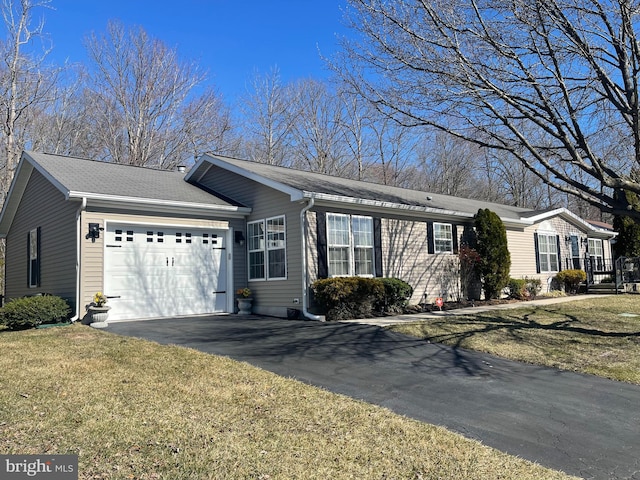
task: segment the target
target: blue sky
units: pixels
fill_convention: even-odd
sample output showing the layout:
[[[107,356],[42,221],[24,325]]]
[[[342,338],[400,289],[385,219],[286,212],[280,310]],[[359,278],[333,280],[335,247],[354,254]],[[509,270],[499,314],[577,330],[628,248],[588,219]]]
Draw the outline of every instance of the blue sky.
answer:
[[[140,25],[151,35],[178,49],[181,57],[198,61],[209,73],[209,79],[230,102],[246,90],[246,84],[255,69],[264,73],[277,64],[284,82],[300,78],[326,78],[328,74],[319,53],[329,56],[337,50],[336,34],[348,33],[342,22],[344,0],[70,0],[52,0],[51,5],[55,10],[41,10],[45,20],[45,30],[49,35],[54,47],[49,60],[56,62],[86,62],[83,40],[90,32],[104,33],[108,19],[118,19],[127,26]]]

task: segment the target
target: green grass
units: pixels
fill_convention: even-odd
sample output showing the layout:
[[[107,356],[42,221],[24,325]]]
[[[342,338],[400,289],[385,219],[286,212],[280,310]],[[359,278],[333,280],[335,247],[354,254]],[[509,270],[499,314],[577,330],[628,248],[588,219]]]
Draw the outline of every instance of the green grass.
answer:
[[[620,295],[594,298],[541,307],[525,306],[512,310],[497,310],[470,316],[448,317],[389,327],[394,331],[457,347],[486,352],[509,359],[597,375],[621,381],[640,384],[640,295]],[[625,316],[632,313],[639,316]]]
[[[0,331],[0,451],[6,454],[79,454],[80,479],[449,479],[562,479],[568,476],[510,456],[440,428],[396,415],[385,409],[324,391],[232,360],[178,347],[160,345],[77,325],[19,332]]]

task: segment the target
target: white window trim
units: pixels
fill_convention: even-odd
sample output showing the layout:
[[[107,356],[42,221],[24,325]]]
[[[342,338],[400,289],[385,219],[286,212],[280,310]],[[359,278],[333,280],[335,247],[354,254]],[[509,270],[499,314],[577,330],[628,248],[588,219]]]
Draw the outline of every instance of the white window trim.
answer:
[[[370,247],[365,247],[359,246],[360,249],[369,248],[372,253],[372,273],[355,275],[355,249],[356,249],[353,230],[353,218],[362,218],[370,220],[372,229],[371,234],[374,235],[373,217],[362,215],[353,215],[333,212],[326,215],[327,249],[327,256],[329,255],[329,251],[332,247],[347,248],[348,256],[348,273],[345,275],[336,275],[329,273],[329,278],[355,276],[366,278],[374,278],[376,269],[375,260],[375,240]],[[330,243],[330,227],[329,218],[330,216],[339,217],[346,217],[349,231],[348,233],[349,241],[349,245],[335,244],[336,245]],[[327,257],[327,268],[330,269],[329,259]]]
[[[288,276],[287,245],[286,215],[279,215],[258,220],[247,222],[247,269],[248,267],[247,277],[249,282],[264,281],[278,281],[287,280]],[[284,247],[269,247],[269,238],[268,225],[269,221],[277,220],[278,219],[283,219],[284,235]],[[284,277],[271,277],[269,265],[269,251],[284,250]],[[259,249],[249,249],[250,242],[249,225],[262,224],[264,237],[263,240],[263,248]],[[263,252],[263,266],[264,276],[260,277],[251,278],[251,265],[249,260],[250,254],[256,252]]]
[[[453,254],[454,249],[453,246],[454,241],[453,236],[454,235],[453,228],[453,224],[448,223],[433,222],[433,243],[434,253],[438,254],[439,253],[446,253]],[[439,250],[437,242],[438,238],[436,236],[436,225],[441,226],[448,226],[450,230],[451,234],[451,240],[445,238],[444,240],[450,241],[450,249],[446,250]],[[444,239],[439,239],[442,240]]]
[[[264,219],[250,222],[247,222],[247,277],[249,282],[258,281],[265,281],[267,268],[266,263],[266,232],[265,227],[266,227]],[[257,252],[263,252],[263,269],[264,275],[260,277],[251,278],[251,265],[250,260],[251,254]],[[255,225],[258,224],[263,224],[263,248],[255,249],[250,248],[251,241],[250,229],[250,225]]]
[[[557,232],[543,232],[537,231],[538,239],[538,261],[540,265],[540,273],[556,273],[560,271],[560,267],[559,252],[557,251],[552,255],[555,255],[557,267],[555,270],[551,269],[547,270],[543,269],[541,257],[543,254],[541,246],[540,238],[543,236],[547,238],[553,238],[554,243],[556,251],[558,247],[558,240],[559,236]],[[551,252],[543,252],[547,257],[549,268],[551,268]]]
[[[278,216],[270,217],[265,219],[265,272],[268,281],[286,280],[288,277],[287,246],[286,223],[286,219],[285,215],[280,215]],[[269,221],[282,219],[284,231],[284,247],[269,247],[269,231],[268,229]],[[284,276],[276,277],[271,277],[269,265],[269,251],[284,250]]]

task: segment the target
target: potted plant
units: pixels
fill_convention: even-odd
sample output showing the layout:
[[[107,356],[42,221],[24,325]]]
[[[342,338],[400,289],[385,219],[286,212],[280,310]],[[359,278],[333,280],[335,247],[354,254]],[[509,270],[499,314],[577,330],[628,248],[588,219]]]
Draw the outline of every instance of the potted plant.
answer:
[[[108,298],[102,292],[98,292],[93,296],[93,300],[88,309],[88,313],[91,326],[95,328],[104,328],[108,326],[107,323],[108,315],[110,307],[106,305]]]
[[[239,311],[238,313],[243,315],[247,315],[252,313],[252,304],[253,298],[251,298],[251,291],[248,287],[244,287],[239,289],[236,291]]]

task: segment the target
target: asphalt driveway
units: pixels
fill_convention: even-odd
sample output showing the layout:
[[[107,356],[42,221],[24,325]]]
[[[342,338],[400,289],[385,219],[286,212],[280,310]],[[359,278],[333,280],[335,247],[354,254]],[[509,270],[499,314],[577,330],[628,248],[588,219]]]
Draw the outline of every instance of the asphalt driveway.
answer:
[[[640,387],[590,376],[512,362],[487,355],[425,342],[387,331],[375,326],[290,320],[250,316],[227,315],[111,323],[106,331],[147,339],[165,344],[175,344],[244,361],[275,373],[388,408],[398,413],[447,428],[501,450],[571,474],[590,479],[640,479]]]

